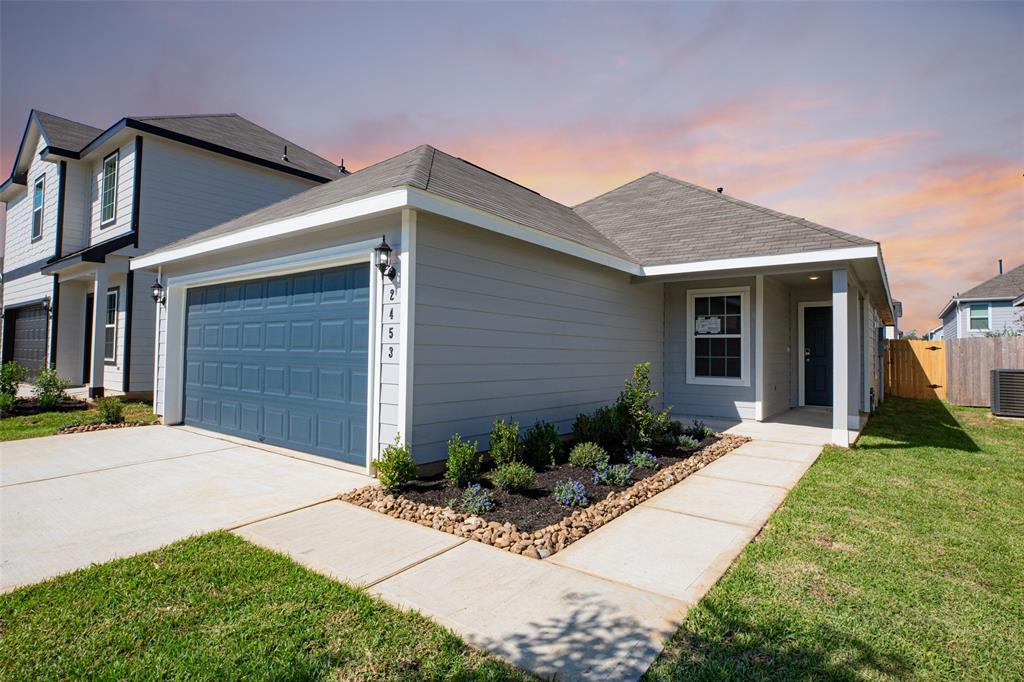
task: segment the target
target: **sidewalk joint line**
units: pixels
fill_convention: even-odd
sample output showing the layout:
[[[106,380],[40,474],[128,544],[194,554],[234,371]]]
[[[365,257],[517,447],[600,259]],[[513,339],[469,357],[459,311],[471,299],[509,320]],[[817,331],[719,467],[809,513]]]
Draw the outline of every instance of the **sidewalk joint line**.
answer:
[[[699,519],[728,525],[746,530],[752,528],[752,525],[720,519],[690,512],[685,512],[653,505],[649,505],[647,508]],[[641,507],[648,505],[649,501],[637,505]]]
[[[179,455],[175,455],[154,459],[142,461],[132,462],[83,471],[59,475],[7,484],[3,484],[0,488],[6,488],[61,479],[66,478],[104,472],[112,470],[181,459],[194,456],[224,451],[232,448],[224,447],[198,452]]]
[[[452,545],[432,553],[372,582],[362,586],[365,591],[383,582],[420,565],[454,549],[469,541],[469,538],[458,538],[455,536],[459,541]]]
[[[704,473],[704,470],[699,470],[690,475],[695,476],[702,476],[713,479],[734,482],[746,483],[748,484],[785,490],[790,490],[795,484],[789,487],[782,485],[762,483],[731,478],[727,478],[720,476],[711,475]]]
[[[280,512],[266,515],[242,522],[242,523],[222,529],[229,532],[233,532],[242,528],[289,514],[307,509],[333,501],[338,500],[338,495],[334,496]]]

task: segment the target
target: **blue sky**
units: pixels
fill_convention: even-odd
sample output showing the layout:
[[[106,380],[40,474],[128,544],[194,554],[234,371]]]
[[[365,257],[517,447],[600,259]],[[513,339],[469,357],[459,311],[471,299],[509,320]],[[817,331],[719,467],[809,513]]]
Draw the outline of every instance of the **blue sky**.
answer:
[[[571,205],[654,169],[711,187],[724,186],[730,194],[882,241],[895,295],[906,302],[907,327],[927,328],[949,295],[993,274],[999,256],[1014,266],[1024,259],[1024,4],[759,3],[755,4],[531,3],[1,3],[0,10],[0,161],[9,169],[28,113],[32,107],[105,128],[124,115],[236,112],[354,169],[425,142],[441,147]]]

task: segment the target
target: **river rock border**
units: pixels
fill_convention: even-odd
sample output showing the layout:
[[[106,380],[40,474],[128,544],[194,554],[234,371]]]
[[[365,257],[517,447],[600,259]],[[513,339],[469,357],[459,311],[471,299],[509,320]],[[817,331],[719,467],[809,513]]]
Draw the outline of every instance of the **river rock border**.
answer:
[[[74,424],[60,428],[57,434],[69,434],[125,428],[148,426],[153,425],[149,422],[129,422],[128,421],[113,424],[99,423]]]
[[[412,501],[387,491],[378,485],[367,486],[339,495],[340,500],[394,517],[489,545],[534,559],[547,558],[641,503],[666,490],[751,439],[740,436],[718,434],[718,439],[689,457],[665,468],[621,491],[613,491],[603,500],[576,510],[557,523],[532,532],[520,532],[514,524],[489,521],[474,515]]]

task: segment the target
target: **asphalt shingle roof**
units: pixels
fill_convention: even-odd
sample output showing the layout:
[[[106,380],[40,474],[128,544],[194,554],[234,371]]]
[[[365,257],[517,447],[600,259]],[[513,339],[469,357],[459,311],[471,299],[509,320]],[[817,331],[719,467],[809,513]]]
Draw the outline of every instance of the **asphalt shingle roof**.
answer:
[[[462,159],[424,145],[155,250],[155,254],[335,205],[350,200],[405,186],[417,188],[640,265],[694,262],[727,258],[790,253],[877,244],[875,242],[762,207],[657,173],[649,174],[573,208],[568,207]]]
[[[961,294],[959,298],[1011,297],[1016,297],[1024,294],[1024,263],[974,287]]]
[[[311,173],[330,179],[339,177],[339,170],[337,165],[298,145],[236,114],[128,117],[133,120],[154,126],[167,131],[231,149],[251,156]],[[287,145],[287,162],[281,159]]]
[[[35,116],[42,133],[48,144],[55,147],[72,151],[79,151],[104,131],[94,127],[51,114],[36,110]]]
[[[801,252],[875,244],[875,242],[753,204],[658,173],[651,173],[575,207],[575,211],[630,254],[633,260],[643,265],[655,265]]]

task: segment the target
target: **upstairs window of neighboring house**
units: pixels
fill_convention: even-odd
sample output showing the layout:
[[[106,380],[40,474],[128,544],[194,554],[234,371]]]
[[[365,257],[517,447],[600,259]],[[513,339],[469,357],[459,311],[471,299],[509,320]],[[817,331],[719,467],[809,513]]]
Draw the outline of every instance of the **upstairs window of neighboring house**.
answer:
[[[109,362],[116,362],[116,356],[118,308],[119,288],[114,288],[107,291],[106,313],[105,322],[104,359]]]
[[[101,226],[114,222],[116,218],[116,206],[117,184],[119,153],[115,152],[103,160],[101,188]]]
[[[970,329],[977,331],[987,331],[990,329],[989,324],[989,308],[988,304],[970,304]]]
[[[45,186],[45,176],[41,176],[35,180],[33,188],[32,227],[31,237],[32,241],[40,239],[42,235],[43,217]]]
[[[688,383],[749,385],[749,333],[748,288],[729,290],[705,290],[691,291],[688,297],[689,357]]]

